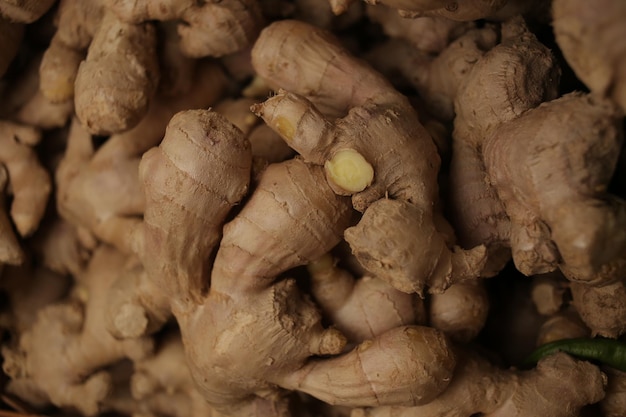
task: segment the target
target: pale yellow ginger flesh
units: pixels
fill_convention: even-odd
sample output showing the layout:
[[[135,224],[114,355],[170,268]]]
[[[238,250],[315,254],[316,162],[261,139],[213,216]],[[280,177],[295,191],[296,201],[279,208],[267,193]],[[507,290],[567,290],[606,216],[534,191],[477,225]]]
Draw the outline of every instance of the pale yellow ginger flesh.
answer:
[[[374,170],[371,164],[357,151],[353,149],[339,149],[324,165],[327,179],[334,187],[332,188],[344,190],[345,194],[350,195],[354,193],[362,191],[372,183],[374,176]]]

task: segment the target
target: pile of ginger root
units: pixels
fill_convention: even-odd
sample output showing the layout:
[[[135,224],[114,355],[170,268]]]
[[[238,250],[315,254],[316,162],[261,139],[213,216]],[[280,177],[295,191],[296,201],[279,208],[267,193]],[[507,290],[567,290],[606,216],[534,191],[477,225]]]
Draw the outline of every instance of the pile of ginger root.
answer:
[[[626,3],[621,0],[375,1],[311,0],[0,0],[0,344],[1,364],[0,416],[260,417],[618,417],[626,415],[626,160],[623,151],[626,101]]]

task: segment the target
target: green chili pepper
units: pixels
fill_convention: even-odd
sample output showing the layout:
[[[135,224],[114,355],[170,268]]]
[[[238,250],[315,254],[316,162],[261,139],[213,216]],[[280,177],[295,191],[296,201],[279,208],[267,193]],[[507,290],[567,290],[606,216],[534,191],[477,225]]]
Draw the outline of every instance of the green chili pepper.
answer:
[[[534,366],[539,360],[556,352],[564,352],[581,359],[596,361],[622,371],[626,372],[626,343],[618,340],[599,338],[592,339],[588,338],[577,338],[556,341],[544,345],[540,347],[524,360],[523,366]]]

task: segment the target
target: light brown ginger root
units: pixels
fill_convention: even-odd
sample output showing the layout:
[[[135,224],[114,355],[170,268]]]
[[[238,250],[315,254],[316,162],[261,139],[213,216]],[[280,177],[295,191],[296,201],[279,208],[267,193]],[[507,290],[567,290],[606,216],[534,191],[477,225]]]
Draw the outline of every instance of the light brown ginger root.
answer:
[[[8,186],[13,197],[10,212],[10,217],[19,235],[25,237],[32,235],[37,228],[44,214],[52,186],[50,176],[40,163],[33,147],[38,143],[41,138],[40,132],[35,128],[6,121],[0,121],[0,164],[7,170],[0,176],[5,176],[3,189]],[[12,243],[13,249],[2,256],[8,258],[1,261],[6,262],[12,259],[11,263],[19,263],[22,258]],[[13,233],[5,223],[3,229],[3,233]],[[4,210],[3,206],[0,211]]]
[[[63,127],[70,119],[74,109],[72,100],[56,103],[47,99],[41,92],[39,88],[39,70],[42,54],[32,57],[26,67],[16,78],[11,79],[3,93],[3,100],[0,112],[2,118],[12,120],[24,124],[37,127],[43,130]]]
[[[31,23],[37,20],[41,17],[55,4],[56,0],[2,0],[0,3],[0,15],[9,20],[17,22],[27,23]]]
[[[580,80],[584,82],[591,91],[599,95],[613,99],[621,108],[622,112],[626,112],[626,46],[623,40],[626,36],[626,29],[623,22],[626,17],[626,3],[619,0],[606,0],[592,3],[579,0],[559,0],[553,1],[552,12],[554,31],[557,43],[565,58]]]
[[[400,72],[417,91],[421,99],[434,117],[445,122],[452,122],[454,118],[454,102],[457,92],[466,76],[476,62],[489,50],[495,46],[498,41],[498,32],[492,24],[481,28],[470,29],[452,42],[442,51],[435,56],[423,52],[405,42],[394,39],[381,46],[380,53],[387,53],[386,57],[388,61],[382,65],[393,66],[386,71],[392,70]]]
[[[610,101],[589,95],[569,94],[528,111],[516,119],[501,125],[485,138],[483,149],[486,170],[511,221],[511,245],[516,266],[524,273],[559,267],[568,279],[598,284],[610,282],[620,277],[626,245],[626,204],[618,198],[607,193],[607,187],[616,164],[623,137],[621,126],[623,116]]]
[[[79,238],[76,227],[55,214],[44,221],[37,232],[30,241],[30,245],[36,259],[40,261],[45,267],[61,275],[67,275],[76,276],[84,270],[85,266],[91,255],[88,249],[83,246]]]
[[[522,20],[518,18],[501,24],[501,43],[484,53],[468,70],[456,91],[454,105],[455,113],[453,139],[453,155],[450,168],[449,207],[452,221],[463,247],[472,247],[478,244],[485,244],[489,250],[488,275],[495,275],[511,257],[508,247],[512,245],[517,267],[525,274],[532,275],[553,270],[556,256],[552,245],[537,241],[545,231],[541,222],[531,218],[513,227],[495,188],[487,179],[483,154],[486,138],[499,126],[546,101],[556,97],[559,71],[549,50],[530,33]],[[541,264],[536,258],[544,257]],[[479,52],[481,48],[471,48]],[[535,86],[529,90],[528,85]]]
[[[458,283],[453,285],[441,294],[430,294],[428,301],[428,308],[429,324],[433,327],[442,331],[453,341],[459,343],[468,343],[476,338],[485,325],[488,317],[490,302],[483,280]]]
[[[572,282],[570,285],[574,307],[584,322],[592,331],[593,336],[599,335],[606,337],[615,338],[626,333],[626,304],[624,301],[626,298],[626,280],[623,278],[609,284],[601,286],[594,286],[584,283]]]
[[[433,396],[443,388],[445,377],[454,365],[446,349],[445,341],[438,332],[427,329],[402,328],[373,344],[360,361],[358,351],[332,360],[305,364],[312,355],[340,353],[346,340],[337,331],[324,329],[314,305],[299,292],[293,280],[274,281],[281,272],[319,257],[338,242],[351,214],[347,199],[336,196],[324,182],[321,168],[295,160],[269,166],[262,175],[253,195],[233,221],[226,225],[211,275],[211,286],[208,295],[204,294],[208,272],[206,262],[218,239],[221,228],[207,221],[199,223],[195,213],[202,213],[201,218],[224,218],[232,204],[222,206],[226,211],[219,216],[206,216],[206,209],[215,205],[215,198],[199,200],[193,196],[192,204],[177,204],[165,211],[159,207],[159,200],[148,196],[161,190],[167,177],[163,171],[166,161],[154,151],[143,157],[141,173],[144,179],[147,199],[143,237],[143,262],[151,277],[172,295],[172,310],[179,323],[190,369],[202,395],[218,410],[242,416],[261,402],[272,405],[280,393],[275,387],[314,392],[321,396],[333,395],[338,391],[327,384],[317,385],[338,366],[347,367],[342,377],[350,379],[351,393],[344,401],[371,403],[392,398],[399,402],[412,402],[414,397]],[[220,135],[222,140],[212,142],[217,153],[223,147],[221,159],[233,163],[224,177],[236,185],[220,181],[214,190],[228,190],[232,197],[219,200],[235,202],[242,197],[247,181],[241,155],[232,155],[233,141],[242,142],[233,148],[244,150],[242,134],[213,112],[189,112],[167,130],[174,134],[176,126],[190,126],[189,118],[198,117],[213,121],[203,128],[196,127],[186,135],[198,139],[206,137],[209,126],[215,129],[209,136]],[[373,366],[381,350],[415,349],[427,343],[434,358],[425,362],[433,365],[432,374],[444,377],[413,384],[407,382],[416,378],[413,366],[379,370],[380,379],[371,383],[361,379],[362,366]],[[203,243],[194,245],[199,250],[188,252],[188,236],[203,236]],[[401,371],[397,385],[389,387],[386,376]],[[427,388],[425,394],[412,391],[407,385]],[[169,218],[181,218],[181,207],[186,207],[184,218],[173,223]],[[173,242],[171,236],[185,236],[183,242]],[[241,351],[242,346],[255,346],[254,350]],[[190,234],[181,233],[181,227],[189,227]],[[372,388],[378,391],[380,397],[372,397]],[[195,154],[190,148],[184,155],[191,156]],[[175,160],[184,159],[178,150]],[[387,346],[394,340],[401,346]],[[414,340],[416,345],[399,343]],[[248,174],[251,161],[248,156]]]
[[[531,295],[534,303],[539,314],[547,316],[550,316],[558,312],[565,305],[565,297],[568,286],[568,282],[565,278],[558,270],[554,272],[540,275],[533,277]]]
[[[122,290],[127,284],[122,280],[120,294],[124,294],[129,310],[138,313],[128,315],[129,327],[133,329],[132,319],[144,323],[152,312],[153,291],[165,295],[167,303],[157,309],[171,308],[168,298],[177,293],[189,294],[190,287],[198,286],[202,288],[206,286],[202,272],[206,270],[212,250],[221,237],[222,224],[231,208],[241,200],[248,190],[251,158],[248,145],[237,128],[215,113],[204,110],[178,112],[169,122],[165,136],[159,147],[151,149],[143,155],[139,173],[145,194],[146,206],[143,222],[138,222],[133,226],[131,247],[143,262],[147,277],[141,278],[144,282],[131,285],[137,285],[133,293]],[[220,176],[207,176],[213,170],[220,172]],[[180,193],[181,188],[195,192]],[[184,281],[191,276],[194,282]],[[193,275],[187,274],[189,270],[195,271]]]
[[[331,323],[347,337],[349,343],[361,343],[396,327],[415,324],[426,324],[426,314],[422,300],[412,294],[407,294],[397,290],[384,281],[372,276],[364,276],[356,280],[350,272],[336,265],[337,261],[330,254],[326,254],[306,266],[311,279],[311,292],[316,302],[320,307],[323,314]]]
[[[229,99],[223,100],[214,107],[214,111],[223,115],[232,123],[239,128],[250,143],[253,160],[252,171],[252,178],[257,178],[260,173],[266,168],[268,164],[284,161],[294,156],[294,151],[284,142],[280,136],[265,124],[259,124],[260,120],[254,114],[250,109],[257,101],[256,99],[243,97],[238,99]]]
[[[210,407],[197,391],[186,364],[183,344],[177,331],[170,331],[161,337],[153,355],[137,361],[132,364],[133,368],[129,381],[123,381],[129,384],[129,392],[121,391],[131,398],[126,398],[119,394],[107,400],[108,407],[119,412],[135,416],[202,417],[219,417],[219,414]]]
[[[575,309],[570,307],[560,312],[554,314],[545,321],[538,330],[536,346],[541,346],[554,341],[566,339],[583,338],[590,338],[592,334],[590,330],[581,319],[579,315]]]
[[[84,300],[71,300],[49,306],[40,311],[33,326],[21,335],[18,345],[12,348],[5,347],[2,351],[4,357],[3,370],[12,378],[7,388],[9,392],[29,402],[40,403],[47,401],[59,407],[74,407],[86,415],[95,415],[100,409],[102,403],[112,388],[110,376],[102,368],[125,358],[140,359],[152,351],[152,339],[138,339],[123,341],[116,340],[106,330],[102,315],[105,310],[106,298],[103,297],[128,258],[111,247],[101,246],[93,255],[84,276],[79,277],[81,288],[78,293]]]
[[[403,17],[395,10],[380,4],[379,6],[368,6],[366,9],[367,15],[370,20],[381,25],[386,35],[392,38],[407,40],[415,49],[423,53],[435,55],[441,52],[454,40],[476,25],[472,22],[459,22],[444,17],[436,16],[431,16],[417,17],[412,19]]]
[[[300,22],[286,20],[273,23],[264,30],[253,48],[252,54],[254,69],[271,84],[293,92],[282,91],[252,109],[307,161],[324,166],[327,181],[337,194],[352,196],[353,207],[364,212],[364,219],[347,239],[360,262],[376,276],[387,281],[401,291],[421,293],[430,280],[434,291],[441,291],[455,279],[475,278],[482,268],[484,248],[480,247],[465,252],[459,248],[449,249],[446,236],[436,229],[447,230],[442,215],[434,208],[438,201],[437,175],[440,161],[434,142],[417,117],[407,98],[395,90],[383,76],[349,54],[329,33]],[[397,253],[409,253],[408,246],[413,242],[428,239],[446,243],[440,247],[442,268],[431,276],[416,276],[407,270],[407,265],[413,271],[433,271],[430,259],[413,256],[401,258],[390,256],[383,261],[377,244],[384,240],[397,247]],[[409,210],[415,215],[407,219],[400,215],[379,217],[383,210],[372,210],[374,204],[393,204],[412,207],[397,210]],[[408,223],[409,229],[426,235],[412,235],[409,240],[387,238],[388,233],[405,233]],[[462,266],[461,271],[445,266],[451,258],[464,258],[464,262],[453,262],[454,266]],[[323,113],[346,116],[331,122]],[[368,233],[370,241],[358,241],[358,233]],[[398,200],[390,203],[383,202],[386,197]],[[373,225],[379,220],[384,226]]]
[[[415,407],[382,407],[353,411],[352,417],[408,417],[429,416],[468,417],[479,415],[486,417],[533,417],[537,416],[570,417],[578,417],[581,410],[585,405],[596,403],[603,398],[606,384],[606,376],[595,366],[590,363],[576,360],[563,353],[558,353],[541,360],[535,370],[521,371],[500,369],[474,353],[468,352],[458,352],[459,362],[454,376],[447,390],[433,401],[426,405]]]
[[[147,114],[136,127],[126,132],[109,137],[103,145],[96,149],[92,136],[78,120],[74,120],[69,133],[67,150],[56,172],[56,180],[58,188],[56,197],[59,214],[65,219],[85,232],[128,253],[132,252],[130,234],[134,224],[140,221],[139,216],[143,213],[144,199],[138,176],[139,163],[142,153],[156,145],[162,140],[167,123],[176,112],[186,109],[206,107],[216,102],[224,90],[224,74],[216,64],[208,62],[197,65],[194,77],[194,89],[188,93],[173,97],[155,97]]]
[[[63,0],[59,5],[57,31],[44,55],[40,69],[40,88],[45,97],[55,103],[74,99],[77,116],[91,134],[106,135],[122,132],[135,126],[147,112],[158,83],[159,71],[156,50],[156,32],[152,23],[130,24],[122,22],[102,4],[104,0]]]
[[[180,47],[184,54],[193,57],[203,57],[208,56],[219,57],[236,52],[245,48],[251,44],[257,36],[264,23],[264,19],[259,6],[256,0],[226,0],[218,2],[200,2],[193,0],[103,0],[107,5],[122,20],[131,23],[147,22],[152,20],[161,21],[175,20],[181,22],[178,26],[178,32],[181,38]]]

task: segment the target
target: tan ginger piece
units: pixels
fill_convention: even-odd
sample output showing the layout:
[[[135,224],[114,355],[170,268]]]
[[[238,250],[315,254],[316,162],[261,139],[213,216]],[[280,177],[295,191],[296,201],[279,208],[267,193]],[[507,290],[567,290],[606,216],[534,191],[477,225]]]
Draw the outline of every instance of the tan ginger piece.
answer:
[[[158,84],[159,72],[156,50],[156,32],[152,23],[130,24],[122,22],[98,0],[64,0],[59,5],[57,30],[42,60],[40,71],[41,76],[40,87],[44,96],[55,103],[74,99],[77,116],[92,134],[105,135],[122,132],[136,126],[147,112]]]
[[[172,294],[183,289],[165,280],[178,278],[184,287],[206,286],[202,272],[207,269],[211,250],[220,240],[222,225],[229,211],[247,192],[250,164],[249,146],[237,128],[215,113],[197,110],[180,112],[171,119],[161,145],[144,154],[139,172],[146,195],[146,207],[143,223],[137,222],[129,229],[132,239],[128,245],[143,260],[143,267],[136,265],[128,268],[109,292],[106,322],[109,329],[116,337],[130,338],[153,332],[162,326],[170,315]],[[193,274],[193,282],[185,283],[183,272],[190,269],[198,272]],[[215,170],[220,176],[206,175]],[[196,191],[182,193],[182,189]],[[196,255],[201,251],[206,257]]]
[[[356,279],[350,272],[336,265],[337,261],[329,254],[325,254],[320,258],[309,263],[307,267],[311,280],[311,292],[316,302],[320,307],[323,314],[331,323],[347,337],[349,343],[361,343],[396,327],[417,324],[426,324],[426,314],[422,300],[412,294],[407,294],[397,290],[384,281],[372,276],[366,276]]]
[[[363,222],[347,239],[360,262],[376,276],[389,282],[402,291],[421,292],[428,280],[432,281],[435,291],[441,291],[453,280],[468,277],[468,270],[480,272],[484,248],[478,247],[466,254],[460,248],[450,249],[445,244],[441,247],[442,268],[434,274],[442,272],[444,276],[422,277],[408,272],[407,266],[413,271],[433,271],[430,259],[413,256],[400,258],[391,256],[384,260],[377,244],[388,240],[387,233],[405,233],[408,221],[413,232],[426,232],[426,235],[412,235],[409,240],[393,239],[398,254],[408,253],[411,242],[432,239],[447,243],[446,237],[435,228],[436,222],[443,231],[446,222],[435,208],[438,201],[437,173],[441,162],[434,142],[417,117],[407,98],[395,90],[382,75],[348,53],[329,33],[300,22],[284,20],[265,28],[252,50],[253,64],[259,74],[271,84],[286,89],[252,109],[307,161],[324,166],[328,183],[339,194],[352,196],[353,207],[365,213]],[[378,199],[378,204],[405,204],[413,207],[405,209],[421,213],[411,221],[399,216],[387,216],[380,220],[384,227],[373,227],[382,210],[369,212]],[[463,270],[455,271],[444,266],[450,257],[466,259],[474,264],[463,264]],[[328,114],[345,116],[333,122],[326,118]],[[358,239],[356,233],[367,233],[370,240]],[[379,202],[387,197],[398,200],[390,203]]]
[[[55,103],[46,98],[39,89],[39,69],[42,56],[41,54],[32,58],[22,72],[8,83],[3,94],[3,100],[0,112],[2,118],[12,120],[24,124],[37,127],[41,129],[50,129],[64,127],[70,119],[74,109],[72,100]]]
[[[136,127],[126,132],[109,137],[97,150],[91,136],[79,120],[74,120],[69,133],[67,150],[56,172],[56,180],[58,187],[56,198],[59,214],[66,220],[102,241],[109,243],[128,253],[132,252],[129,234],[143,212],[144,200],[138,177],[140,159],[143,152],[156,145],[162,140],[168,121],[177,112],[185,109],[207,107],[217,101],[224,91],[224,74],[215,63],[205,62],[197,66],[194,76],[195,83],[192,92],[174,97],[157,97],[153,102],[148,113]]]
[[[378,277],[383,277],[392,285],[399,290],[410,293],[415,292],[423,296],[423,289],[428,287],[432,293],[442,292],[455,283],[475,278],[479,276],[485,264],[485,247],[479,246],[468,252],[457,247],[450,251],[442,234],[438,232],[425,210],[400,200],[381,199],[371,205],[357,225],[346,230],[345,237],[356,256],[366,269]]]
[[[208,268],[208,258],[202,259],[196,252],[208,246],[213,247],[220,240],[222,224],[229,211],[246,194],[249,180],[249,144],[243,141],[240,131],[224,119],[199,110],[178,113],[170,121],[161,145],[144,154],[138,173],[144,176],[143,188],[148,191],[143,223],[136,219],[121,232],[125,246],[141,258],[148,256],[153,245],[159,245],[162,240],[168,242],[168,246],[153,248],[159,251],[168,251],[168,256],[180,251],[174,265],[169,258],[158,259],[128,268],[111,289],[106,315],[107,328],[118,338],[132,338],[151,333],[159,329],[171,315],[170,297],[175,288],[162,282],[164,273],[158,268],[163,268],[173,274],[177,270],[181,272],[193,267],[202,270]],[[203,285],[201,273],[193,277],[193,285]],[[206,206],[202,214],[190,210],[202,204]],[[190,229],[184,234],[179,224],[184,220]],[[212,143],[233,147],[212,149]],[[195,230],[202,226],[206,232],[202,235]],[[206,176],[213,171],[220,172],[220,176]],[[178,276],[186,288],[185,275]],[[182,189],[197,190],[196,192],[181,193]],[[168,223],[152,224],[155,215],[158,221]],[[192,207],[182,212],[181,207]],[[188,247],[196,248],[189,252]]]
[[[444,50],[451,42],[476,25],[472,22],[461,22],[438,16],[427,16],[412,18],[406,18],[399,15],[397,10],[381,5],[377,6],[367,6],[366,11],[369,19],[381,25],[384,31],[389,37],[394,38],[407,40],[416,50],[428,54],[437,54]]]
[[[300,293],[292,279],[274,282],[282,272],[317,258],[338,242],[351,214],[348,200],[335,195],[323,180],[322,169],[297,160],[271,165],[264,171],[252,196],[237,216],[226,225],[211,274],[210,291],[205,295],[208,270],[206,262],[218,240],[221,228],[215,219],[224,218],[228,211],[245,193],[251,160],[233,152],[249,151],[240,132],[212,112],[186,112],[170,123],[169,131],[172,136],[184,125],[188,136],[211,146],[229,166],[219,169],[225,179],[216,184],[214,190],[229,193],[226,197],[199,199],[195,195],[173,194],[190,199],[186,204],[179,202],[164,211],[160,197],[164,184],[172,184],[165,172],[168,162],[159,153],[162,147],[173,153],[169,161],[195,160],[196,150],[183,150],[166,144],[144,156],[141,170],[147,194],[144,230],[139,232],[144,264],[150,277],[170,294],[172,310],[180,326],[190,369],[203,397],[219,411],[241,415],[259,407],[259,401],[270,405],[281,396],[277,387],[300,390],[322,396],[335,395],[337,388],[322,382],[341,365],[343,378],[351,379],[349,393],[334,400],[371,404],[391,397],[397,402],[411,402],[426,395],[435,396],[446,383],[445,375],[451,372],[455,362],[446,349],[445,339],[436,331],[428,329],[400,328],[369,347],[366,358],[357,351],[333,360],[307,363],[311,356],[340,353],[346,340],[336,330],[323,328],[316,307]],[[390,368],[380,370],[375,384],[371,378],[362,379],[362,366],[375,366],[377,355],[420,347],[430,350],[434,360],[428,360],[430,375],[441,375],[431,380],[423,375],[420,383],[414,383],[419,368],[389,364]],[[220,216],[206,216],[206,209],[215,206],[216,198],[221,202]],[[203,240],[191,245],[187,236],[197,236]],[[391,387],[386,378],[392,373],[398,375]],[[234,346],[255,346],[245,352]],[[198,127],[193,118],[207,121]],[[180,241],[172,241],[172,236],[182,236]],[[190,228],[188,233],[180,232],[183,227]],[[198,249],[194,251],[186,250],[190,245]],[[220,140],[208,140],[219,134]],[[198,165],[198,174],[205,172]],[[372,396],[372,388],[379,394]]]
[[[253,158],[252,173],[252,178],[257,178],[260,173],[266,168],[268,164],[284,161],[294,156],[294,151],[284,142],[280,136],[265,124],[259,124],[261,120],[249,109],[258,101],[254,99],[244,97],[237,99],[229,99],[223,100],[214,107],[214,111],[223,115],[232,123],[239,128],[250,143]]]
[[[49,219],[45,219],[38,231],[33,237],[30,245],[36,258],[47,268],[59,274],[76,276],[82,272],[91,255],[88,249],[83,246],[78,234],[77,228],[60,217],[56,215]]]
[[[619,280],[603,286],[594,286],[583,283],[572,282],[570,285],[574,307],[584,322],[591,330],[593,336],[598,335],[606,337],[615,338],[626,333],[626,303],[623,302],[626,298],[626,283],[624,279]]]
[[[162,21],[175,20],[182,21],[178,26],[178,32],[180,36],[180,47],[183,53],[191,57],[201,57],[208,56],[219,57],[236,52],[245,48],[251,44],[257,36],[264,23],[261,9],[256,0],[226,0],[218,2],[198,2],[194,0],[104,0],[108,7],[116,13],[119,18],[127,22],[138,23],[153,20]]]
[[[133,368],[129,379],[123,378],[124,389],[119,389],[122,384],[118,384],[117,391],[112,397],[107,399],[107,405],[110,409],[130,415],[137,416],[198,417],[220,417],[200,395],[196,389],[185,361],[184,348],[178,332],[170,331],[159,339],[154,355],[139,360],[132,364]]]
[[[0,125],[0,164],[5,166],[8,179],[5,183],[9,186],[13,198],[10,211],[10,217],[20,236],[25,237],[32,235],[37,228],[44,214],[52,186],[50,176],[40,163],[33,147],[38,143],[41,138],[40,132],[35,128],[1,120]]]
[[[584,406],[598,402],[603,398],[606,384],[606,376],[595,366],[590,363],[576,360],[563,353],[558,353],[541,360],[535,369],[524,371],[507,370],[496,367],[474,353],[459,353],[459,363],[448,389],[433,401],[425,405],[416,407],[382,407],[353,411],[352,417],[407,417],[430,416],[467,417],[478,415],[489,417],[532,417],[540,415],[559,417],[577,417]]]
[[[335,4],[346,0],[331,0],[328,2],[320,2],[313,0],[294,0],[295,10],[286,16],[297,20],[303,21],[318,27],[336,31],[340,31],[348,29],[362,18],[364,13],[364,4],[359,2],[349,1],[346,8],[339,11],[335,8]]]
[[[558,340],[580,338],[590,338],[592,334],[590,330],[581,319],[579,315],[575,309],[571,307],[552,315],[542,324],[538,331],[536,344],[538,347]]]
[[[450,43],[439,53],[435,55],[422,50],[401,37],[393,38],[375,47],[367,53],[367,60],[390,79],[398,80],[401,75],[400,81],[415,89],[419,94],[420,100],[428,111],[435,118],[446,123],[451,123],[454,118],[454,102],[457,92],[468,73],[476,62],[489,50],[497,44],[499,35],[494,25],[487,25],[482,28],[471,28]]]
[[[56,0],[2,0],[0,3],[0,15],[9,20],[17,22],[27,23],[31,23],[37,20],[41,17],[55,4]]]
[[[106,298],[100,295],[105,294],[128,258],[111,247],[100,246],[94,254],[84,275],[80,277],[82,301],[76,300],[50,305],[40,311],[33,326],[20,337],[18,345],[12,348],[3,348],[2,353],[4,357],[3,369],[12,379],[8,386],[9,392],[29,402],[41,403],[47,401],[59,407],[74,407],[86,415],[94,415],[99,412],[102,403],[112,389],[110,376],[102,368],[125,358],[140,359],[152,351],[152,339],[116,340],[106,330],[102,315],[105,310]]]
[[[430,294],[428,304],[429,325],[445,333],[452,341],[460,343],[467,343],[475,339],[483,328],[487,320],[490,306],[489,298],[486,290],[483,281],[471,281],[454,284],[442,294]]]
[[[584,82],[591,91],[599,95],[610,98],[621,107],[622,112],[626,112],[626,46],[623,40],[626,36],[626,29],[623,22],[626,17],[626,4],[618,0],[606,0],[592,3],[579,0],[571,1],[553,1],[552,9],[553,25],[557,43],[565,58],[576,74],[578,78]]]
[[[531,295],[536,308],[539,314],[546,316],[550,316],[557,313],[565,304],[565,299],[568,283],[564,276],[559,272],[551,272],[553,273],[544,274],[533,277]]]
[[[622,200],[607,193],[607,188],[616,164],[623,137],[621,126],[622,115],[610,101],[584,94],[569,94],[528,111],[516,119],[498,127],[486,138],[483,147],[485,166],[491,183],[497,191],[511,222],[511,243],[515,264],[522,273],[542,272],[559,266],[569,279],[591,283],[607,283],[621,276],[615,271],[623,270],[623,254],[626,247],[626,206]],[[520,132],[525,132],[523,141],[519,140]]]
[[[453,154],[450,170],[449,204],[452,222],[464,247],[472,247],[478,244],[486,244],[490,253],[487,275],[495,275],[510,258],[508,247],[512,245],[517,267],[525,274],[532,275],[554,269],[557,258],[553,245],[537,241],[547,230],[541,222],[531,218],[512,225],[496,190],[487,174],[483,155],[486,139],[499,126],[514,119],[543,102],[556,97],[559,74],[559,70],[549,50],[539,42],[519,18],[501,24],[502,38],[500,44],[489,50],[469,68],[454,97],[454,111]]]

